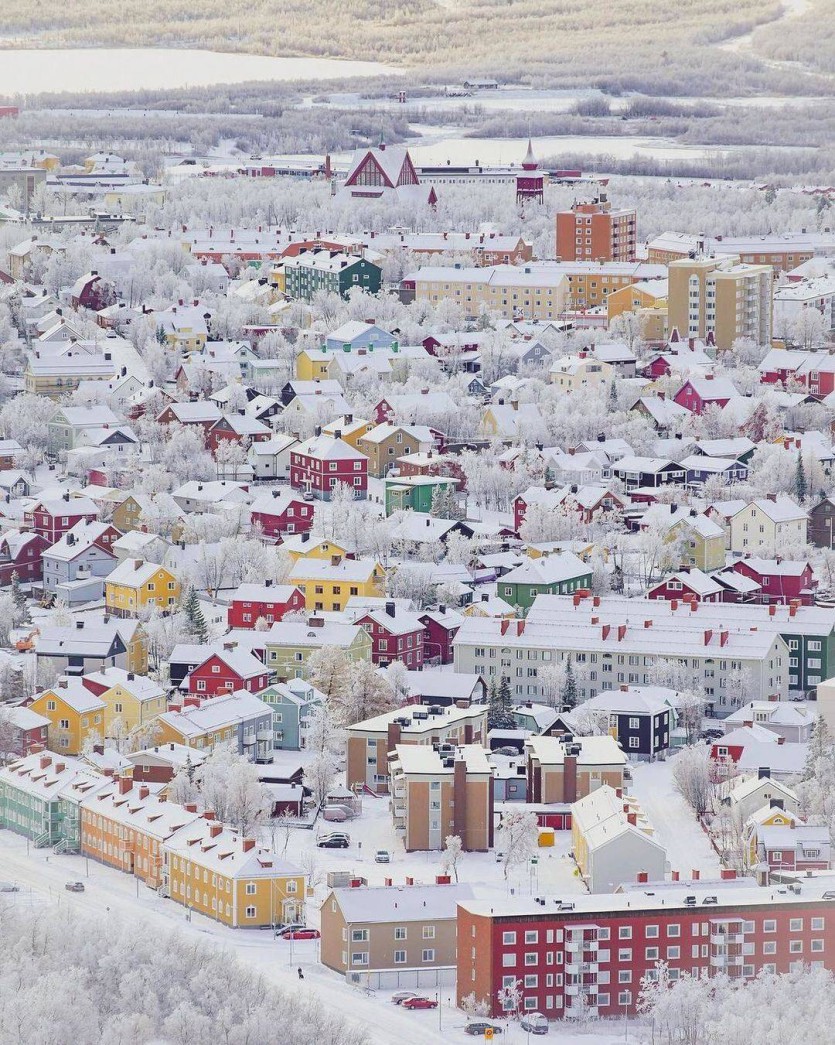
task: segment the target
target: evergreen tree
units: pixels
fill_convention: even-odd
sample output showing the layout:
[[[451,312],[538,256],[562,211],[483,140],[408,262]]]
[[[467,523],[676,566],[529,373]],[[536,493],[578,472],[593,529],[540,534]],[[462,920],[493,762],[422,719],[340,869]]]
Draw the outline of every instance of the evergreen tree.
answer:
[[[567,660],[565,679],[562,695],[562,710],[570,710],[577,706],[577,692],[576,681],[573,670],[570,655]]]
[[[32,620],[26,596],[20,586],[18,572],[14,571],[11,577],[11,594],[16,608],[15,615],[17,624],[30,624]]]
[[[615,380],[612,380],[609,386],[607,408],[609,412],[616,412],[618,409],[618,398]]]
[[[806,500],[807,492],[807,483],[802,455],[798,452],[797,460],[797,464],[795,476],[795,491],[796,499],[801,503]]]
[[[202,613],[195,587],[192,585],[189,590],[188,596],[184,605],[184,610],[189,629],[194,635],[200,644],[208,642],[208,627],[205,618]]]
[[[491,679],[489,691],[488,720],[488,727],[507,729],[515,727],[515,721],[513,717],[513,706],[509,679],[504,675],[497,686],[495,678]]]

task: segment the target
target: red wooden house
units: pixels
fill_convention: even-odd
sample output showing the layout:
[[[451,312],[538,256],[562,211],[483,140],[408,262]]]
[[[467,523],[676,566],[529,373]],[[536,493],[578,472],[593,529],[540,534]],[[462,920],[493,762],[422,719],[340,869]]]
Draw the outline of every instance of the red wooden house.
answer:
[[[211,696],[244,689],[251,693],[258,693],[269,685],[269,673],[264,664],[251,654],[245,651],[233,650],[225,651],[211,654],[201,665],[191,671],[188,677],[188,693],[202,697]]]
[[[21,706],[12,706],[7,708],[7,714],[12,730],[12,742],[6,753],[11,757],[23,757],[35,752],[46,749],[48,744],[48,733],[50,722],[48,718],[33,711],[29,707]]]
[[[685,602],[724,602],[725,588],[713,578],[698,569],[676,573],[649,589],[647,595],[649,599],[678,600]]]
[[[258,527],[265,538],[278,542],[285,534],[297,534],[309,531],[313,524],[314,506],[297,495],[286,489],[274,489],[256,498],[251,507],[251,519],[253,527]]]
[[[240,444],[247,446],[253,443],[267,441],[273,437],[274,433],[266,424],[248,415],[231,414],[223,416],[208,428],[206,435],[206,444],[208,449],[214,453],[221,442],[226,441]]]
[[[38,533],[15,530],[9,530],[0,537],[0,586],[11,585],[12,575],[16,572],[20,582],[25,583],[42,580],[43,574],[43,553],[50,543]]]
[[[419,621],[424,625],[425,629],[423,644],[425,657],[430,660],[437,658],[441,664],[452,663],[454,658],[452,643],[463,620],[463,615],[442,605],[436,610],[429,610],[419,616]]]
[[[92,521],[98,517],[98,508],[92,500],[84,496],[73,497],[66,491],[61,497],[51,498],[39,501],[24,512],[24,521],[27,526],[46,539],[48,546],[54,544],[79,522],[86,520]]]
[[[797,380],[808,388],[809,392],[816,396],[825,397],[835,390],[835,357],[825,352],[810,353],[805,361],[798,369],[796,373]]]
[[[696,377],[689,378],[676,393],[674,397],[674,401],[696,415],[702,415],[709,405],[724,408],[730,400],[738,395],[737,391],[732,382],[726,378],[718,378],[709,373],[700,378]]]
[[[177,423],[187,426],[197,426],[202,430],[204,441],[208,439],[209,430],[221,419],[222,414],[217,405],[211,402],[201,400],[194,402],[173,402],[168,404],[158,415],[156,419],[160,424],[170,424]]]
[[[257,621],[262,618],[269,624],[282,620],[287,613],[303,610],[305,605],[304,595],[298,587],[291,585],[274,585],[269,581],[263,584],[241,584],[232,597],[227,614],[227,621],[229,629],[253,629]]]
[[[768,604],[789,604],[794,600],[803,605],[814,605],[817,584],[811,565],[805,561],[785,561],[780,558],[774,559],[751,558],[736,561],[733,565],[734,571],[755,581],[761,586],[759,601]]]
[[[365,499],[367,495],[368,475],[368,458],[338,436],[318,434],[293,449],[290,458],[290,484],[293,489],[309,492],[313,497],[324,500],[330,500],[334,489],[338,484],[344,484],[352,488],[356,499]]]
[[[357,619],[355,623],[365,628],[372,640],[372,663],[386,665],[396,660],[400,661],[410,670],[420,670],[423,664],[425,628],[416,614],[398,609],[394,602],[386,602],[385,607],[379,610],[372,610]]]
[[[96,271],[92,271],[78,278],[71,290],[71,300],[72,308],[77,311],[82,308],[97,312],[107,307],[115,302],[116,293],[114,285],[109,281],[102,279]]]

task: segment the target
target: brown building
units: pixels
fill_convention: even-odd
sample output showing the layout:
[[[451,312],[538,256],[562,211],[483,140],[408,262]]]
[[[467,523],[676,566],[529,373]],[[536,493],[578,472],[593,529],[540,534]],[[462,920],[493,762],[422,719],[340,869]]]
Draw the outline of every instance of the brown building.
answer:
[[[457,904],[472,899],[473,891],[469,885],[440,884],[425,886],[407,884],[403,887],[388,886],[372,888],[364,887],[335,889],[327,896],[320,910],[321,960],[324,965],[353,979],[370,972],[389,972],[418,971],[418,978],[409,980],[409,985],[436,985],[438,972],[429,973],[422,984],[420,970],[453,969],[457,963],[456,932]],[[390,986],[398,986],[395,978]]]
[[[808,513],[808,540],[814,547],[835,549],[835,501],[829,497],[823,497]]]
[[[704,338],[713,333],[718,350],[729,350],[735,340],[742,337],[752,338],[759,345],[770,345],[772,333],[772,294],[773,272],[770,266],[739,264],[738,256],[700,256],[672,262],[668,268],[668,330],[677,329],[682,338]]]
[[[387,793],[389,788],[388,756],[399,745],[425,745],[431,750],[434,745],[448,744],[453,748],[466,744],[487,743],[487,709],[485,705],[473,705],[463,708],[453,705],[446,707],[418,705],[410,705],[363,721],[347,728],[347,787],[367,785],[376,792]]]
[[[624,771],[627,759],[617,742],[611,735],[578,737],[569,740],[552,736],[531,736],[526,742],[528,800],[533,803],[551,803],[570,804],[586,796],[604,784],[616,789],[623,787]]]
[[[427,428],[423,428],[385,423],[378,425],[357,440],[356,448],[368,458],[368,475],[382,479],[395,466],[398,458],[432,448],[433,442],[431,434]]]
[[[205,761],[206,755],[197,749],[171,742],[128,754],[126,758],[133,764],[132,776],[135,782],[167,784],[180,770],[190,771],[197,768]]]
[[[397,835],[402,837],[407,851],[437,851],[443,849],[447,836],[455,835],[461,838],[464,851],[487,851],[493,846],[493,770],[482,745],[471,744],[456,748],[436,749],[422,745],[398,745],[389,757],[390,786],[391,790],[390,806]]]
[[[634,210],[620,209],[614,211],[606,193],[602,193],[593,201],[575,203],[570,210],[556,213],[556,258],[563,261],[631,261],[635,259],[637,214]]]

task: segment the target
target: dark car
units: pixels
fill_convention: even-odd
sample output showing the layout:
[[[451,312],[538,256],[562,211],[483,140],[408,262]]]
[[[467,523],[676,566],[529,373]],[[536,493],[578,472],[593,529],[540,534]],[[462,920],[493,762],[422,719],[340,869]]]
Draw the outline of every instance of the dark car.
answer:
[[[465,1033],[472,1036],[479,1036],[483,1037],[486,1031],[491,1030],[495,1036],[502,1033],[502,1027],[485,1021],[477,1021],[468,1024],[465,1028]]]
[[[73,892],[84,892],[85,888],[84,883],[79,881],[72,881],[65,884],[65,890]]]
[[[342,837],[340,838],[323,838],[318,840],[316,844],[318,848],[344,849],[349,847],[349,842],[346,838]]]
[[[404,1009],[433,1009],[437,1007],[438,1001],[420,996],[408,999],[404,1000],[401,1004]]]

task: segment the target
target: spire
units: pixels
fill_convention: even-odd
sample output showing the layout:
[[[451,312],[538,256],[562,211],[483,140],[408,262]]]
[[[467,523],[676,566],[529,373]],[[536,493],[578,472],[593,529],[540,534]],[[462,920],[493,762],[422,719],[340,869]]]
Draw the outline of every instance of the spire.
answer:
[[[538,163],[534,156],[531,139],[529,137],[527,152],[522,164],[523,170],[534,170],[538,169]]]

